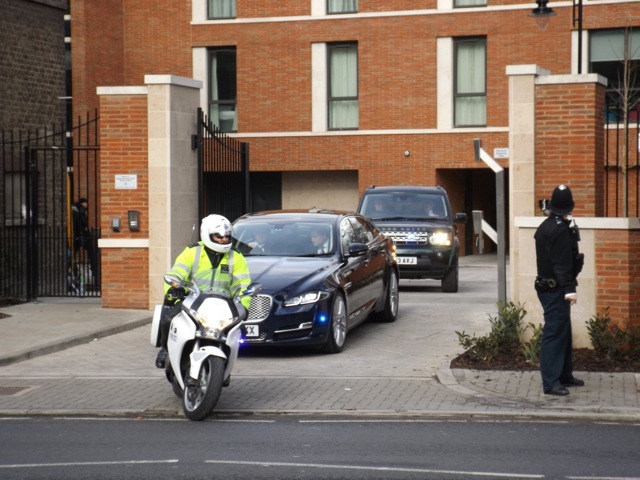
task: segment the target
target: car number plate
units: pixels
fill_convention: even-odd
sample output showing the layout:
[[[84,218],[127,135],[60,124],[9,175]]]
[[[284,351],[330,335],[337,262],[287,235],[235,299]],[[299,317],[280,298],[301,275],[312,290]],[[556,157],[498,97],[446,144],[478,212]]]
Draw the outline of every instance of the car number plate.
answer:
[[[257,325],[249,324],[245,324],[246,336],[246,337],[250,338],[255,337],[259,337],[259,326]]]
[[[397,257],[397,263],[400,265],[416,265],[417,263],[417,257]]]

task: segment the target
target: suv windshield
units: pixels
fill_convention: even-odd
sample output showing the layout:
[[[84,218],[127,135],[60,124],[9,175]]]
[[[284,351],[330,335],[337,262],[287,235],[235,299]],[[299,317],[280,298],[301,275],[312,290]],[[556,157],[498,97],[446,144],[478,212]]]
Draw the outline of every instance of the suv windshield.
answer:
[[[447,204],[443,195],[431,194],[416,192],[410,193],[406,192],[388,193],[371,193],[364,198],[361,208],[361,213],[374,220],[387,219],[441,219],[445,220],[449,218],[449,213],[447,209]]]

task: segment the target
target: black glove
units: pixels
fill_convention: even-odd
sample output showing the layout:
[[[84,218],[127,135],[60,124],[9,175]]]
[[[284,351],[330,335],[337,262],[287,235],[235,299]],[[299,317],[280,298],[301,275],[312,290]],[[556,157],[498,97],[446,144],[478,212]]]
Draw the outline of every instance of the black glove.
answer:
[[[185,291],[183,288],[177,287],[172,287],[168,290],[167,295],[167,297],[171,300],[182,300],[186,297]]]

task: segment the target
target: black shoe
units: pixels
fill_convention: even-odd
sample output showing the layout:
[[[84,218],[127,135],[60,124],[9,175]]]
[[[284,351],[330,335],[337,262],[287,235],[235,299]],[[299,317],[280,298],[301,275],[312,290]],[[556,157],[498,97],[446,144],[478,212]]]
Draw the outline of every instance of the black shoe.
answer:
[[[569,395],[569,390],[565,387],[562,385],[554,385],[551,389],[544,391],[545,394],[559,396],[564,396]]]
[[[161,348],[158,353],[155,363],[156,368],[164,369],[165,368],[166,358],[167,351],[163,348]]]
[[[570,387],[575,386],[575,387],[584,386],[585,382],[582,380],[572,377],[570,380],[566,381],[562,381],[562,385],[566,387]]]

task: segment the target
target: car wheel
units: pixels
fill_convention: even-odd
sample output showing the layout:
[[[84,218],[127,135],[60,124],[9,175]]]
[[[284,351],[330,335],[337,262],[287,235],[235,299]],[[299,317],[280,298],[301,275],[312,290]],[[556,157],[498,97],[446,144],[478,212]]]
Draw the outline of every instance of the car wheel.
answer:
[[[386,292],[384,309],[382,311],[375,313],[374,318],[377,321],[389,323],[394,322],[397,318],[399,303],[399,290],[397,273],[392,268],[390,271]]]
[[[344,298],[341,293],[336,293],[333,303],[328,338],[323,348],[326,353],[339,353],[343,350],[347,334],[347,317],[346,304]]]
[[[450,269],[442,280],[442,292],[449,293],[455,293],[458,291],[458,287],[459,271],[458,262],[456,261],[454,265]]]

